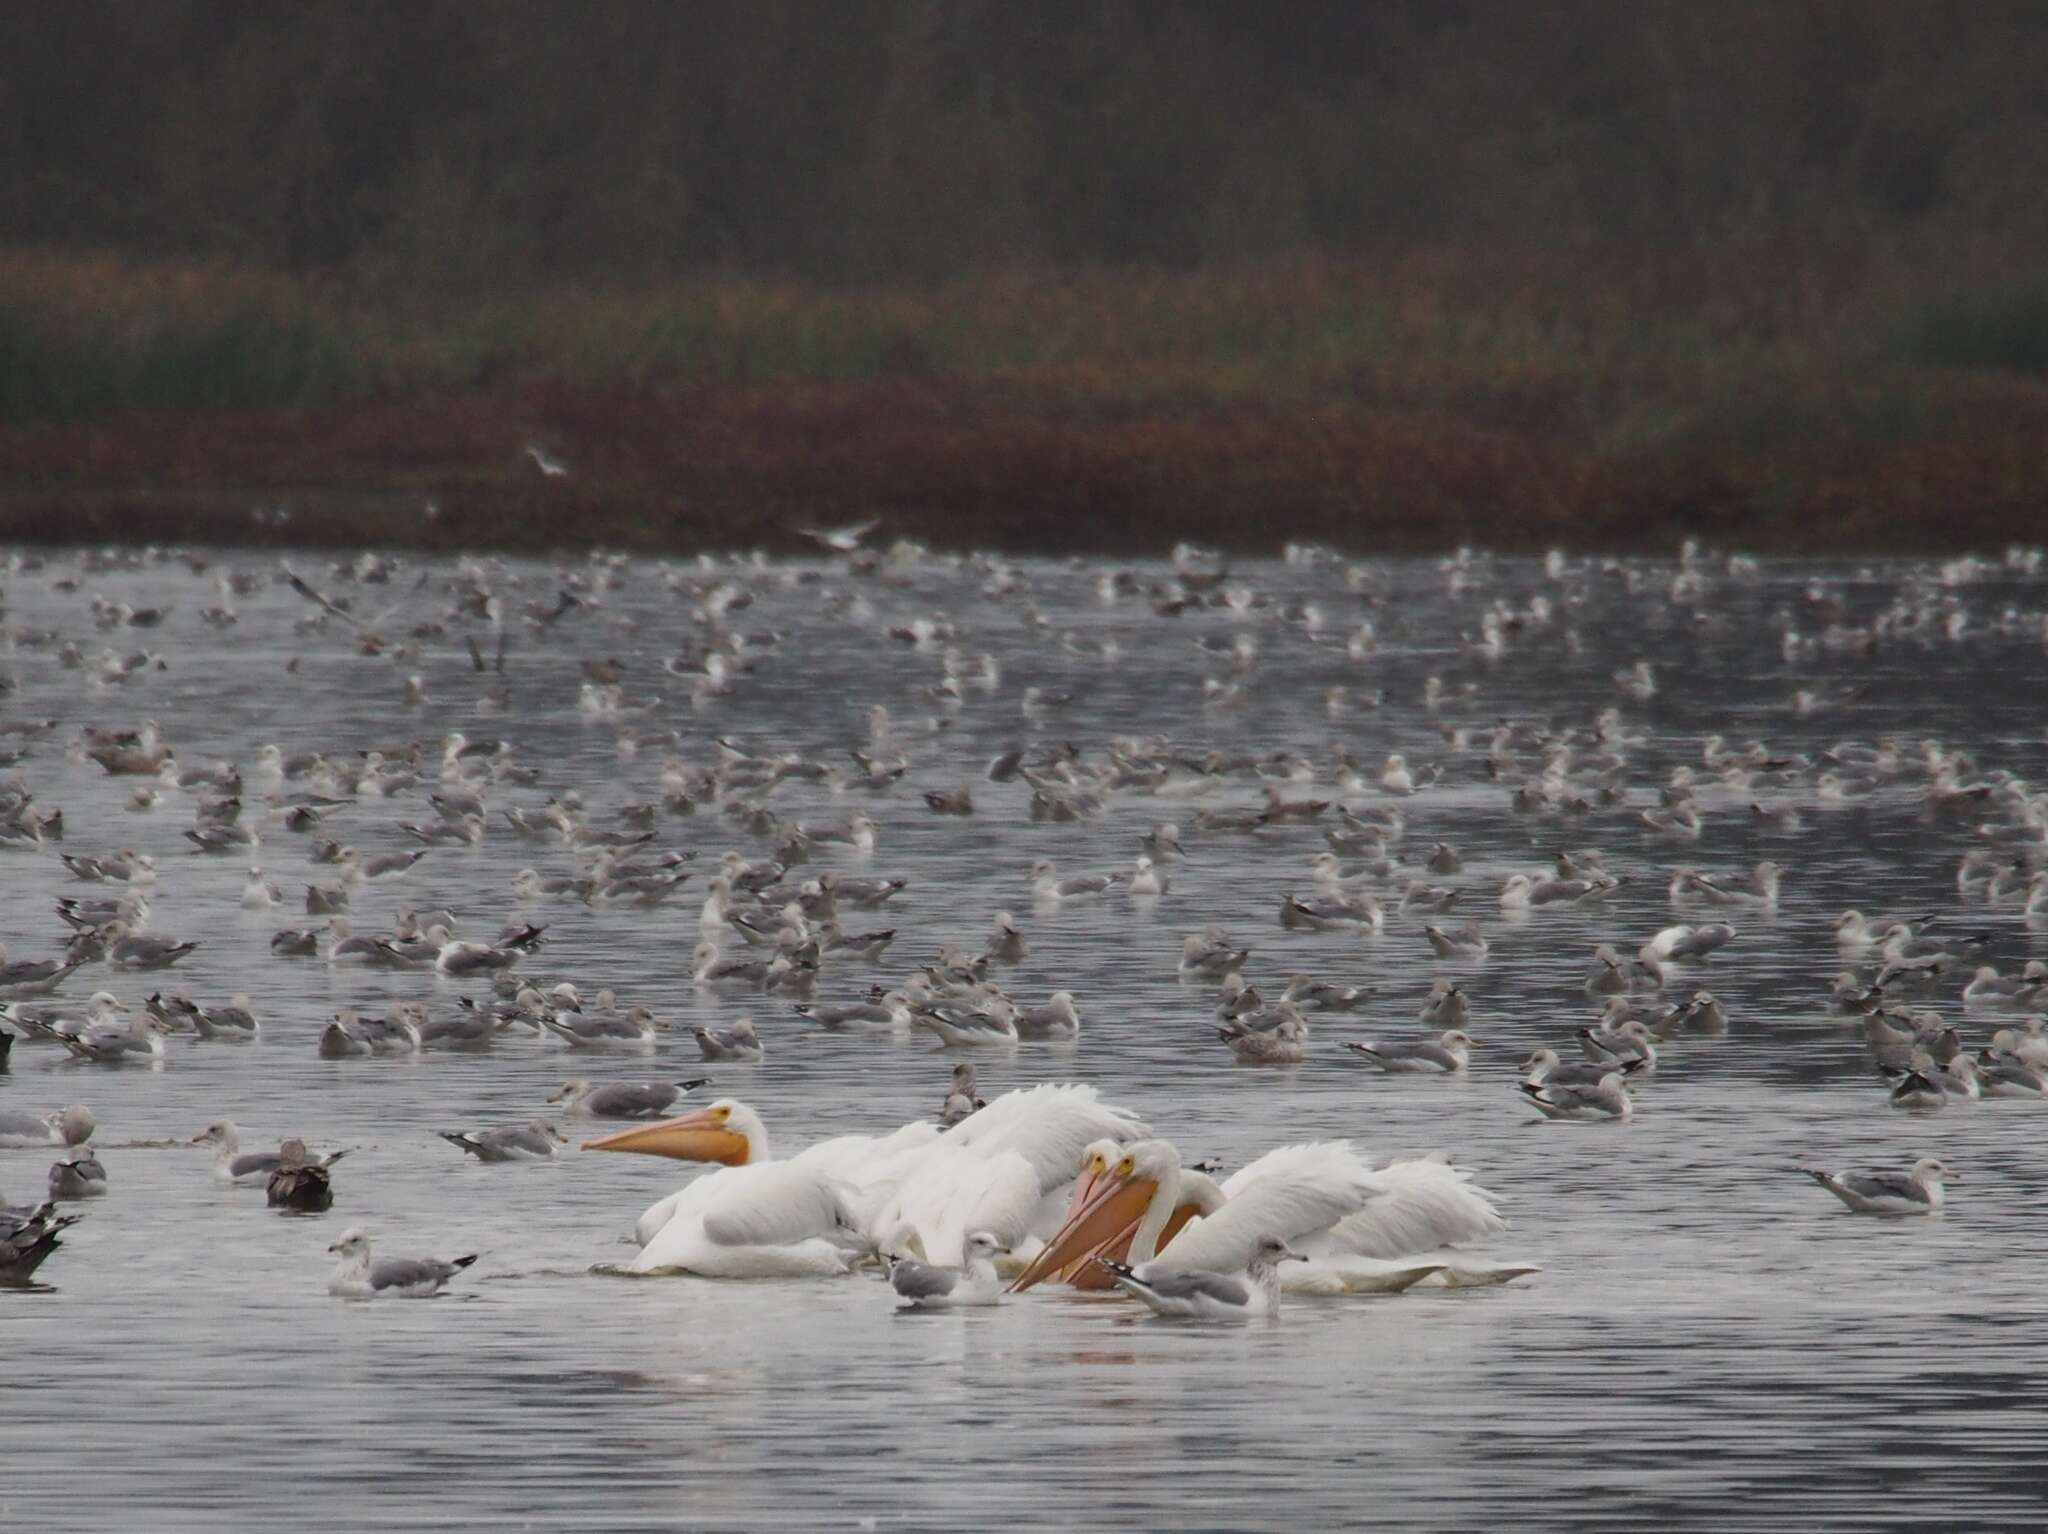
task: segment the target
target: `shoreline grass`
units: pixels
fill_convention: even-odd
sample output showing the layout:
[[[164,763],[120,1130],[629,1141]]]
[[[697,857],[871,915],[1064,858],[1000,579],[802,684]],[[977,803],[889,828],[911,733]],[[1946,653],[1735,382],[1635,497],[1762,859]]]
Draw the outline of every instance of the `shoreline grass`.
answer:
[[[1943,548],[2035,535],[2048,514],[2048,283],[1987,257],[1822,259],[1792,269],[1768,250],[1401,251],[1186,274],[1090,271],[998,273],[928,289],[840,290],[707,278],[627,292],[576,288],[438,302],[224,267],[153,265],[39,251],[0,252],[0,533],[272,540],[250,508],[292,498],[306,508],[296,536],[435,542],[786,545],[796,524],[881,513],[905,531],[944,543],[1067,548],[1154,548],[1183,535],[1269,548],[1290,536],[1423,549],[1474,537],[1502,545],[1654,546],[1700,530],[1777,548]],[[568,480],[541,482],[522,450],[533,441],[572,463]]]

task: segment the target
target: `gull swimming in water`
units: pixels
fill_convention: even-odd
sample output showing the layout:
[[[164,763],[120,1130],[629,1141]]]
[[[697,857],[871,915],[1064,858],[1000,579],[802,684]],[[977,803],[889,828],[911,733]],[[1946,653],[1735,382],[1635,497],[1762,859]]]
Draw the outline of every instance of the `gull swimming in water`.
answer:
[[[1250,956],[1251,949],[1234,946],[1220,928],[1212,926],[1197,934],[1190,934],[1184,941],[1179,973],[1184,977],[1195,976],[1216,979],[1241,971]]]
[[[87,961],[82,959],[27,961],[7,960],[5,944],[0,944],[0,1000],[22,999],[49,994]]]
[[[725,1030],[714,1030],[703,1027],[693,1028],[703,1059],[709,1061],[732,1061],[758,1064],[764,1057],[764,1051],[751,1019],[742,1017]]]
[[[1596,1087],[1606,1075],[1618,1071],[1627,1074],[1642,1070],[1644,1063],[1640,1058],[1618,1061],[1610,1059],[1595,1063],[1563,1063],[1556,1051],[1546,1047],[1537,1049],[1517,1063],[1525,1086]]]
[[[101,930],[106,944],[106,957],[109,964],[116,968],[147,969],[167,968],[196,950],[198,943],[182,943],[152,936],[131,934],[126,923],[118,919]]]
[[[250,999],[246,994],[236,993],[225,1006],[193,1007],[187,1014],[202,1039],[240,1043],[253,1041],[260,1034],[261,1025],[251,1009]]]
[[[902,1308],[929,1309],[994,1305],[1001,1301],[1005,1284],[998,1274],[994,1259],[1005,1250],[995,1234],[978,1230],[966,1236],[961,1266],[942,1266],[898,1258],[890,1267],[889,1278],[893,1290],[908,1303]]]
[[[1016,1035],[1021,1040],[1053,1041],[1071,1041],[1079,1035],[1081,1023],[1071,991],[1054,991],[1043,1006],[1016,1008],[1012,1020]]]
[[[1547,1080],[1541,1084],[1519,1083],[1520,1089],[1544,1117],[1549,1119],[1600,1122],[1628,1120],[1634,1110],[1621,1071],[1610,1069],[1591,1087],[1573,1086]]]
[[[46,1202],[28,1210],[10,1209],[0,1205],[0,1277],[17,1282],[26,1281],[61,1243],[60,1233],[78,1222],[81,1216],[57,1216],[54,1203]]]
[[[1439,958],[1484,961],[1490,949],[1489,941],[1478,931],[1476,924],[1468,923],[1464,928],[1448,930],[1432,924],[1425,924],[1424,935]]]
[[[1445,1031],[1433,1040],[1387,1044],[1347,1041],[1346,1047],[1364,1056],[1384,1071],[1391,1073],[1447,1074],[1466,1071],[1469,1063],[1469,1052],[1474,1042],[1469,1035],[1458,1028]]]
[[[1714,923],[1696,927],[1682,924],[1664,928],[1655,935],[1646,946],[1647,952],[1658,961],[1673,962],[1704,959],[1734,939],[1736,933],[1734,928],[1724,923]]]
[[[687,1092],[709,1084],[709,1078],[697,1078],[681,1082],[629,1083],[620,1082],[598,1083],[583,1079],[568,1081],[549,1096],[548,1102],[561,1104],[564,1113],[601,1118],[630,1119],[661,1117]]]
[[[1233,1321],[1278,1313],[1281,1301],[1280,1262],[1307,1260],[1274,1234],[1259,1238],[1250,1264],[1241,1276],[1201,1270],[1176,1270],[1157,1260],[1133,1267],[1113,1260],[1101,1263],[1117,1286],[1162,1316]]]
[[[1855,1213],[1889,1216],[1927,1215],[1940,1211],[1944,1202],[1944,1181],[1963,1180],[1936,1158],[1923,1156],[1905,1172],[1881,1171],[1838,1173],[1810,1168],[1800,1168]]]
[[[1237,1018],[1218,1030],[1218,1037],[1228,1045],[1239,1063],[1250,1065],[1288,1065],[1301,1063],[1305,1056],[1305,1044],[1309,1031],[1306,1021],[1286,1003],[1279,1003],[1275,1010],[1279,1015],[1266,1026],[1258,1026],[1259,1019],[1251,1017]]]
[[[649,1008],[637,1007],[625,1013],[609,1010],[609,991],[599,992],[598,1002],[608,1010],[585,1013],[579,1009],[544,1009],[536,1019],[546,1031],[562,1039],[574,1049],[652,1049],[657,1044],[657,1029],[662,1026]]]
[[[1034,896],[1041,902],[1057,904],[1067,900],[1101,895],[1129,876],[1119,873],[1061,878],[1053,860],[1040,858],[1032,866],[1030,872]]]
[[[269,909],[282,901],[283,895],[276,884],[265,879],[263,868],[253,865],[249,868],[240,903],[244,909],[257,910]]]
[[[283,1162],[281,1151],[242,1152],[240,1148],[239,1131],[234,1122],[224,1119],[213,1122],[191,1140],[192,1144],[211,1144],[215,1149],[211,1170],[213,1178],[224,1183],[247,1185],[267,1181]],[[323,1170],[349,1153],[344,1149],[329,1154],[312,1163]]]
[[[110,1027],[96,1020],[77,1031],[58,1031],[53,1035],[77,1058],[103,1064],[120,1064],[146,1060],[162,1060],[164,1053],[162,1034],[166,1026],[162,1020],[145,1011],[135,1014],[128,1027]],[[100,993],[100,997],[112,1000],[106,993]],[[117,1003],[119,1010],[131,1010]]]
[[[107,1171],[90,1146],[79,1149],[51,1166],[48,1181],[50,1198],[54,1200],[77,1200],[101,1196],[107,1192]]]
[[[344,1009],[324,1026],[318,1042],[318,1052],[321,1058],[331,1059],[376,1054],[418,1052],[422,1042],[419,1027],[406,1018],[395,1016],[391,1019],[361,1018],[351,1009]]]
[[[72,1105],[43,1115],[36,1115],[17,1109],[0,1108],[0,1148],[80,1146],[91,1138],[97,1126],[93,1114],[83,1105]]]
[[[550,1121],[537,1119],[527,1124],[507,1126],[478,1132],[437,1132],[440,1137],[481,1161],[492,1163],[549,1159],[556,1156],[556,1146],[569,1143]]]
[[[1306,973],[1293,975],[1280,998],[1302,1008],[1323,1012],[1350,1012],[1372,994],[1367,988],[1335,985],[1316,981]]]
[[[327,1249],[342,1258],[329,1280],[329,1293],[343,1298],[425,1298],[438,1294],[454,1276],[477,1261],[475,1253],[450,1260],[398,1258],[372,1262],[370,1235],[360,1227],[351,1229]]]
[[[939,1119],[941,1128],[950,1128],[962,1122],[987,1104],[977,1096],[977,1068],[972,1062],[962,1062],[954,1066],[950,1088],[941,1108]]]

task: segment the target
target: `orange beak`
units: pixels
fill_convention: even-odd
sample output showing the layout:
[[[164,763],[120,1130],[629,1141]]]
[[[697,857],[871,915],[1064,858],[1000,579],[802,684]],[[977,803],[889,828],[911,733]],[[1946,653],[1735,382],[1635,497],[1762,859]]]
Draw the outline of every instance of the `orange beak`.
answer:
[[[582,1143],[582,1149],[640,1153],[680,1160],[738,1166],[748,1163],[750,1148],[746,1137],[729,1129],[713,1110],[699,1110],[680,1117],[636,1127]]]
[[[1108,1254],[1117,1243],[1126,1251],[1159,1186],[1151,1179],[1135,1175],[1121,1181],[1106,1172],[1085,1180],[1086,1186],[1077,1185],[1076,1196],[1067,1221],[1011,1285],[1010,1292],[1021,1292],[1075,1264],[1091,1264],[1098,1253]]]

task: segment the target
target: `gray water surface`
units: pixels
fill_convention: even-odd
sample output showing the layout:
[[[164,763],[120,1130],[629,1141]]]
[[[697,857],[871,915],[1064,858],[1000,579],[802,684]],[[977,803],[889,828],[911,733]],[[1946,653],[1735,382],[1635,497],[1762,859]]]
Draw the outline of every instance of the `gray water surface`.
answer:
[[[97,692],[46,649],[16,648],[3,718],[58,717],[18,771],[67,820],[66,852],[142,847],[160,860],[152,931],[203,945],[173,976],[80,976],[133,1002],[161,984],[212,1002],[247,991],[266,1029],[248,1049],[173,1040],[161,1069],[78,1066],[19,1042],[0,1104],[93,1107],[111,1186],[27,1290],[0,1291],[6,1401],[0,1527],[31,1529],[1189,1528],[2014,1525],[2040,1516],[2044,1104],[1993,1100],[1915,1119],[1890,1110],[1856,1034],[1825,1012],[1836,912],[1940,909],[1992,937],[2003,970],[2048,952],[2014,907],[1963,909],[1953,878],[1970,826],[1926,818],[1916,777],[1850,807],[1821,806],[1810,784],[1756,793],[1801,806],[1802,833],[1759,832],[1742,793],[1705,785],[1698,844],[1660,842],[1633,817],[1710,732],[1808,754],[1840,740],[1937,739],[2027,779],[2048,769],[2041,581],[2019,572],[1771,564],[1674,602],[1671,564],[1550,576],[1532,562],[1376,564],[1362,599],[1338,563],[1239,565],[1260,606],[1156,617],[1142,595],[1103,600],[1096,564],[902,565],[886,583],[828,566],[618,566],[598,600],[543,632],[512,623],[509,713],[485,717],[459,620],[410,657],[370,656],[269,574],[226,630],[200,622],[211,580],[164,562],[84,573],[69,556],[5,579],[6,623],[166,661]],[[534,1118],[565,1076],[713,1077],[794,1148],[831,1133],[881,1131],[936,1110],[953,1057],[933,1044],[819,1034],[776,999],[691,986],[699,891],[658,912],[513,905],[511,875],[571,862],[502,831],[358,893],[357,926],[385,928],[400,905],[451,906],[480,937],[516,913],[553,925],[527,972],[649,1004],[678,1025],[655,1056],[586,1061],[522,1034],[485,1054],[321,1061],[313,1041],[335,1009],[481,989],[269,955],[315,868],[248,787],[260,862],[292,899],[273,914],[238,907],[247,858],[187,855],[188,798],[129,813],[126,781],[62,753],[78,726],[157,720],[188,762],[419,739],[505,733],[544,784],[492,793],[493,811],[578,789],[595,821],[656,793],[662,750],[620,755],[617,726],[578,713],[579,659],[621,656],[630,694],[667,696],[635,729],[677,728],[686,760],[711,761],[714,735],[838,762],[886,704],[914,765],[888,796],[781,787],[777,812],[818,824],[864,808],[882,827],[875,853],[821,855],[818,865],[911,880],[891,908],[849,922],[900,930],[881,965],[829,965],[819,999],[844,999],[1017,912],[1033,952],[1004,982],[1022,998],[1071,988],[1086,1020],[1079,1044],[982,1055],[983,1095],[1044,1080],[1091,1081],[1196,1156],[1238,1164],[1279,1143],[1345,1136],[1371,1157],[1441,1147],[1498,1196],[1514,1227],[1487,1251],[1543,1267],[1508,1288],[1290,1302],[1275,1321],[1236,1328],[1164,1323],[1125,1300],[1042,1289],[990,1310],[904,1315],[878,1278],[748,1283],[607,1278],[640,1209],[692,1173],[654,1158],[566,1154],[547,1165],[480,1166],[433,1133]],[[1404,802],[1410,859],[1441,837],[1466,853],[1459,884],[1494,945],[1483,966],[1436,966],[1411,915],[1374,937],[1280,931],[1280,894],[1308,890],[1319,825],[1205,839],[1187,830],[1194,807],[1253,804],[1260,785],[1239,775],[1192,804],[1116,794],[1097,823],[1032,823],[1024,785],[983,782],[982,764],[1015,740],[1071,740],[1094,760],[1114,736],[1162,733],[1198,749],[1306,752],[1356,751],[1370,785],[1388,751],[1445,767],[1445,781]],[[1637,943],[1675,919],[1665,886],[1677,863],[1740,869],[1765,856],[1788,868],[1776,913],[1735,912],[1738,940],[1673,988],[1711,987],[1733,1019],[1727,1036],[1674,1045],[1626,1127],[1542,1124],[1516,1101],[1512,1062],[1592,1019],[1581,981],[1597,941]],[[1378,990],[1359,1015],[1321,1018],[1302,1067],[1241,1070],[1214,1039],[1211,992],[1175,979],[1180,937],[1214,920],[1256,949],[1249,972],[1273,993],[1295,969]],[[1481,763],[1496,718],[1585,727],[1610,704],[1638,731],[1627,802],[1572,822],[1513,814]],[[191,1135],[226,1114],[256,1147],[289,1133],[343,1148],[331,1214],[289,1218],[213,1181]],[[1466,983],[1481,1044],[1468,1080],[1385,1077],[1340,1041],[1416,1034],[1415,1008],[1437,972]],[[1033,908],[1025,870],[1040,855],[1075,871],[1128,866],[1141,830],[1174,818],[1190,848],[1166,899]],[[388,1254],[482,1255],[437,1301],[348,1303],[327,1296],[327,1245],[360,1223]],[[1854,1219],[1793,1168],[1903,1164],[1929,1152],[1964,1173],[1939,1220]],[[724,582],[755,596],[727,624],[774,635],[730,694],[693,703],[660,662],[693,644],[703,593]],[[0,853],[0,935],[16,958],[56,951],[55,895],[107,893],[69,880],[52,851]],[[1590,844],[1630,881],[1605,908],[1500,917],[1500,881]],[[447,564],[403,563],[390,585],[359,586],[306,555],[296,566],[394,635],[448,613]],[[889,627],[943,615],[968,661],[992,654],[1003,676],[931,730],[944,645],[887,638]],[[1866,627],[1901,596],[1966,622],[1788,655],[1781,632]],[[405,845],[396,822],[432,816],[419,794],[337,810],[331,832],[369,853]],[[687,1026],[749,1014],[762,1030],[765,1064],[700,1068]],[[1237,707],[1204,707],[1202,677],[1230,675],[1193,641],[1246,633],[1260,648]],[[657,846],[768,852],[710,804],[662,824]],[[1463,645],[1492,603],[1525,615],[1536,596],[1553,608],[1491,661]],[[162,629],[94,632],[90,594],[174,608]],[[50,1153],[0,1150],[0,1196],[39,1197]],[[507,608],[554,599],[548,566],[508,564]],[[917,793],[971,780],[974,818],[933,817]],[[1656,663],[1659,694],[1637,703],[1611,675],[1641,657]],[[1038,726],[1018,711],[1029,684],[1073,699]],[[1113,662],[1066,650],[1063,633],[1116,640]],[[1377,643],[1357,660],[1343,642],[1367,616]],[[1934,1001],[1981,1043],[1952,986]],[[1799,687],[1836,700],[1810,716],[1790,706]],[[1443,724],[1479,727],[1469,750],[1447,745]],[[409,671],[432,701],[401,706]]]

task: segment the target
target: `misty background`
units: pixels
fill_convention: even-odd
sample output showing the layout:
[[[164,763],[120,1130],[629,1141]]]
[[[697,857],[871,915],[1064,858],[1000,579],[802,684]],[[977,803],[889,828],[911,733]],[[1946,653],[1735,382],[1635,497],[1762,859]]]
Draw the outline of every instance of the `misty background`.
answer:
[[[1295,0],[1271,7],[1220,0],[947,0],[694,0],[561,4],[378,0],[343,5],[101,0],[0,10],[0,217],[12,241],[197,255],[409,283],[639,278],[700,268],[850,282],[929,280],[1015,264],[1143,263],[1182,268],[1301,250],[1352,251],[1393,243],[1609,240],[1692,243],[1763,237],[1835,247],[1946,242],[2016,253],[2048,238],[2048,9],[2038,4],[1686,3]]]
[[[1318,537],[1399,546],[1665,543],[1698,532],[1780,548],[1957,546],[2034,535],[2048,485],[2048,5],[1981,0],[1960,7],[1837,0],[1713,3],[1226,0],[476,3],[430,0],[313,4],[89,0],[0,10],[0,519],[31,536],[283,537],[251,499],[298,507],[291,536],[538,542],[574,534],[649,547],[787,539],[792,521],[882,515],[923,537],[1040,548]],[[526,445],[571,465],[543,483]],[[427,496],[446,513],[429,529],[410,513]]]

